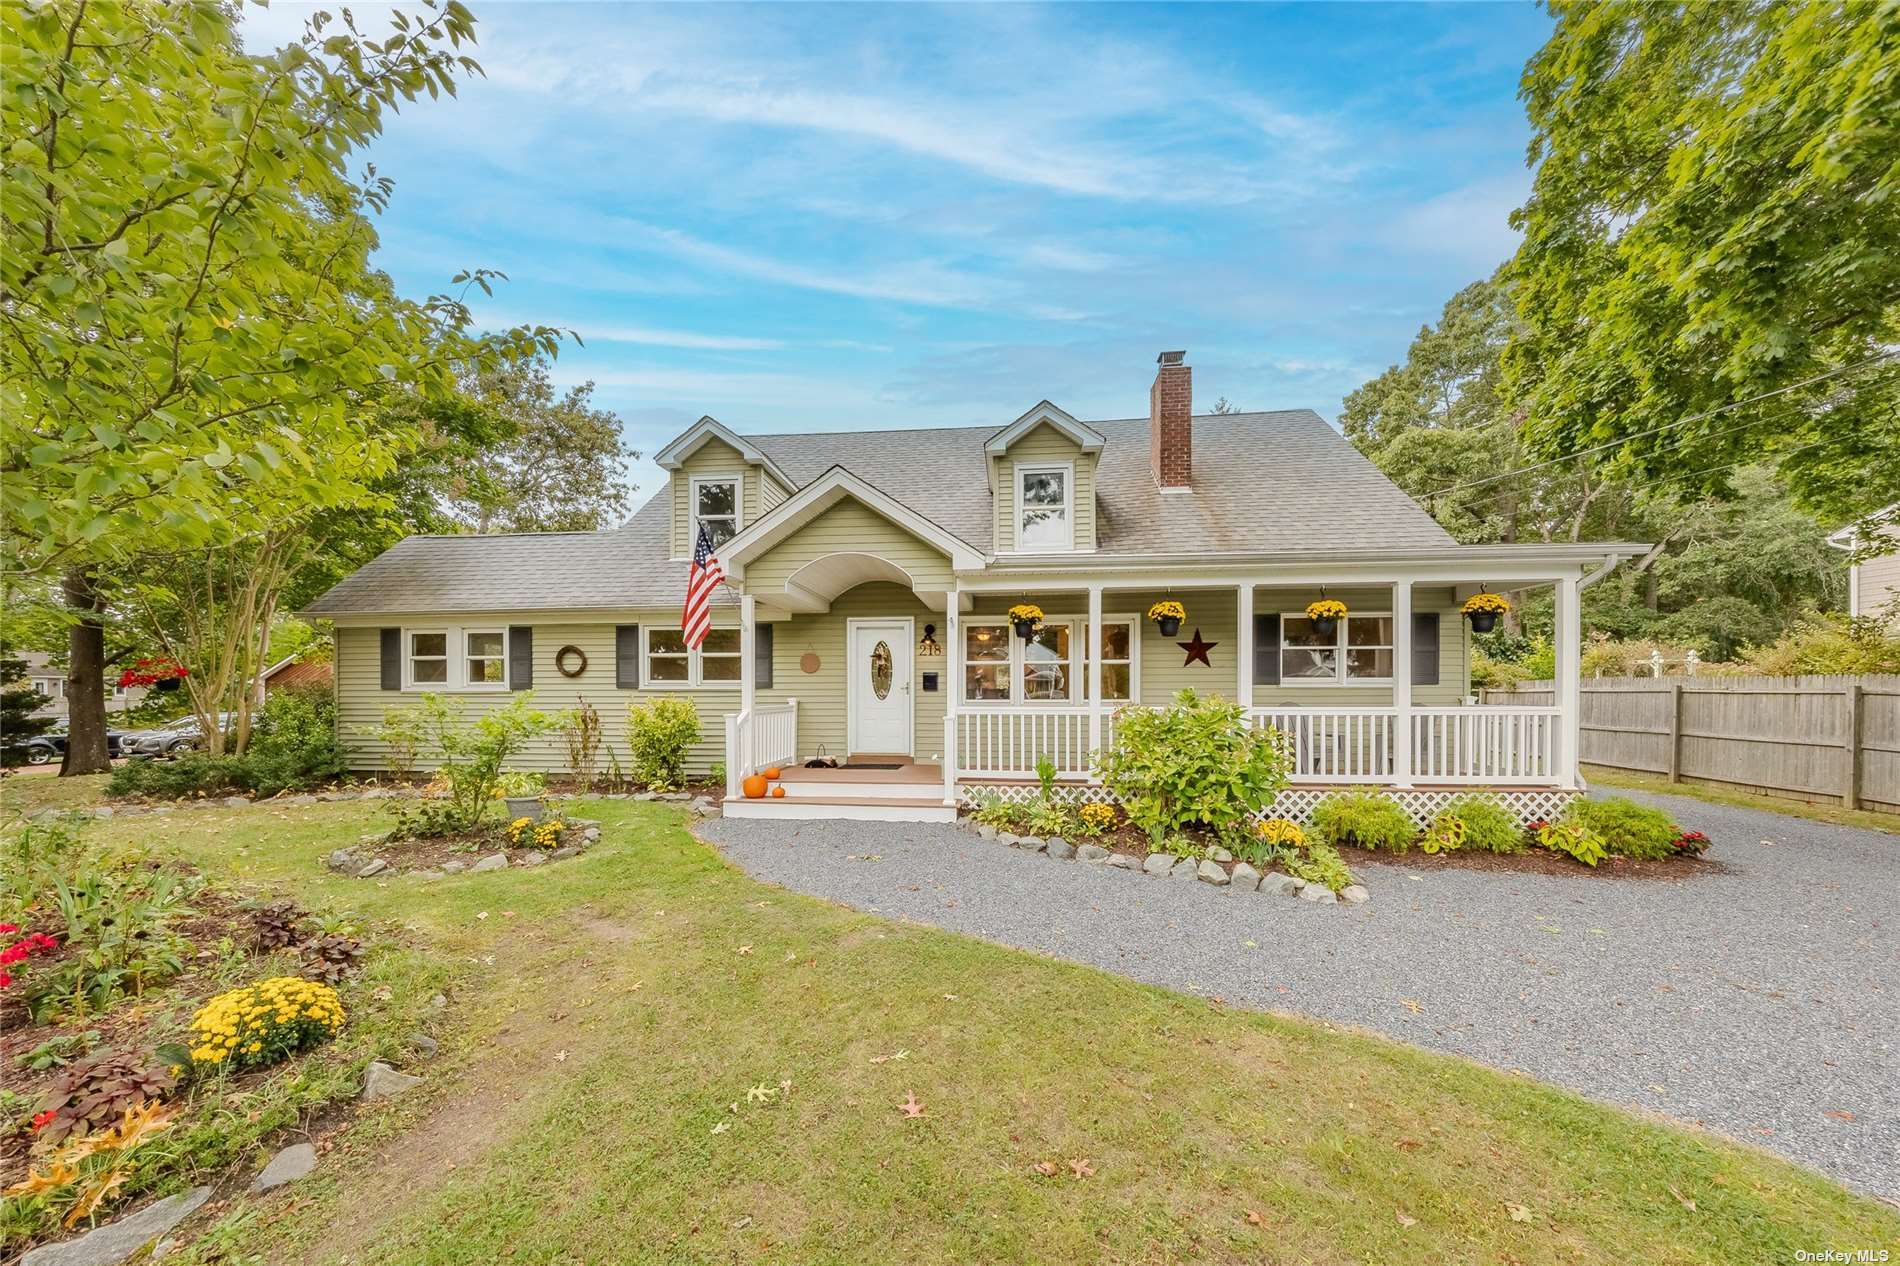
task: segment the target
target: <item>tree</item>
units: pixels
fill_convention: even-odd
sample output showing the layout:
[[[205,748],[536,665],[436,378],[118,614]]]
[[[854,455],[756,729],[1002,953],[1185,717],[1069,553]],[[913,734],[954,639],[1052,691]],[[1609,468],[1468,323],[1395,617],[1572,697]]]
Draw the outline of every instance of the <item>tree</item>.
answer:
[[[0,120],[12,141],[0,194],[5,240],[0,256],[0,475],[11,487],[0,515],[15,563],[29,572],[61,571],[70,619],[71,731],[64,773],[104,768],[104,569],[136,553],[226,546],[277,530],[284,518],[363,503],[417,440],[373,406],[405,387],[430,394],[452,389],[455,367],[476,358],[554,349],[557,331],[525,328],[479,343],[462,336],[470,317],[459,295],[407,302],[368,263],[376,239],[368,217],[384,207],[393,186],[372,169],[358,179],[346,167],[355,150],[379,132],[385,113],[425,92],[434,97],[480,67],[458,50],[473,37],[473,19],[458,0],[427,0],[424,18],[395,13],[388,39],[367,39],[346,12],[335,34],[328,13],[315,13],[299,42],[259,58],[242,52],[232,11],[212,0],[165,5],[109,5],[56,0],[0,7],[10,64]],[[472,273],[454,284],[488,286],[487,274]]]
[[[1240,407],[1231,403],[1226,396],[1220,396],[1211,407],[1210,412],[1215,415],[1225,415],[1241,412]]]
[[[34,715],[48,701],[35,688],[16,684],[25,679],[27,672],[26,662],[11,653],[0,653],[0,760],[11,762],[20,743],[51,730],[55,717]]]
[[[1513,219],[1525,235],[1511,268],[1519,320],[1504,361],[1509,396],[1527,407],[1527,438],[1541,455],[1588,453],[1595,463],[1621,460],[1689,492],[1725,489],[1730,469],[1768,456],[1801,504],[1839,523],[1900,498],[1900,369],[1890,357],[1900,333],[1900,130],[1900,47],[1892,4],[1779,0],[1674,6],[1552,0],[1557,29],[1525,69],[1521,91],[1532,125],[1533,194]]]
[[[588,531],[614,526],[628,512],[631,492],[626,467],[640,455],[624,443],[618,415],[591,407],[593,383],[585,383],[557,396],[545,361],[539,358],[476,375],[464,392],[495,418],[494,442],[473,447],[469,462],[459,466],[446,493],[446,509],[455,519],[479,532]]]

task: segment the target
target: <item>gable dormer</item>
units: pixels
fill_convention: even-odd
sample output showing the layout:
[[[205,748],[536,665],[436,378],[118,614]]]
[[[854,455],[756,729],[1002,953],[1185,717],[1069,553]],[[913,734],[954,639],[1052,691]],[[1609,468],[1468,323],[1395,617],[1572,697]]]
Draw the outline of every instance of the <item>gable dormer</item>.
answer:
[[[689,557],[700,521],[712,528],[715,545],[722,544],[794,492],[794,483],[761,449],[707,415],[656,453],[655,462],[669,473],[672,503],[671,552],[676,560]]]
[[[1036,553],[1094,552],[1096,545],[1095,474],[1106,438],[1046,399],[989,438],[985,445],[994,511],[994,548],[997,553]]]

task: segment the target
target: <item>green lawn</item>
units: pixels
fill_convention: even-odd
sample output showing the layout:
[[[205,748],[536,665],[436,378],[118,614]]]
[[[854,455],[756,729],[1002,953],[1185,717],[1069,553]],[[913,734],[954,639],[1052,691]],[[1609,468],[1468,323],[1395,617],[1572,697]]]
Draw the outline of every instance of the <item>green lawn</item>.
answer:
[[[1733,790],[1696,783],[1672,783],[1665,777],[1586,765],[1583,773],[1589,785],[1687,797],[1718,805],[1780,814],[1826,823],[1900,834],[1900,815],[1853,810],[1830,804],[1808,804],[1784,798]]]
[[[408,1263],[533,1262],[1473,1261],[1530,1263],[1791,1261],[1797,1247],[1890,1245],[1900,1238],[1900,1215],[1760,1152],[1648,1121],[1518,1078],[1316,1022],[1249,1013],[947,933],[859,914],[753,882],[691,837],[671,806],[598,802],[606,839],[586,857],[533,870],[383,883],[330,876],[315,859],[384,821],[372,803],[192,810],[102,824],[104,834],[182,853],[216,876],[389,922],[408,945],[379,975],[402,993],[402,972],[423,973],[451,999],[435,1025],[448,1039],[422,1093],[362,1116],[335,1136],[315,1179],[263,1198],[236,1198],[189,1261]],[[924,1106],[916,1119],[898,1111],[909,1094]]]

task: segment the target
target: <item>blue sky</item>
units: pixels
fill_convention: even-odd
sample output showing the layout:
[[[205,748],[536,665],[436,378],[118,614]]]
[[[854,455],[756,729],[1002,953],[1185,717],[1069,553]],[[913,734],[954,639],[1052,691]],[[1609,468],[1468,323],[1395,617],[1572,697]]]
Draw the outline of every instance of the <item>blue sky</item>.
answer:
[[[411,296],[438,291],[463,266],[501,268],[512,280],[477,311],[485,322],[537,321],[578,330],[555,371],[562,383],[590,379],[644,454],[706,412],[743,431],[1002,424],[1046,396],[1082,418],[1142,415],[1156,352],[1188,348],[1199,409],[1223,395],[1244,408],[1310,407],[1333,419],[1345,394],[1394,360],[1455,289],[1490,272],[1515,245],[1506,219],[1529,186],[1517,76],[1550,27],[1531,6],[821,6],[485,4],[472,0],[486,78],[465,83],[458,99],[408,106],[366,157],[398,182],[377,258]],[[246,17],[251,45],[286,39],[311,7],[280,3]],[[354,4],[359,21],[380,32],[387,9]],[[645,459],[634,470],[642,501],[658,474]]]

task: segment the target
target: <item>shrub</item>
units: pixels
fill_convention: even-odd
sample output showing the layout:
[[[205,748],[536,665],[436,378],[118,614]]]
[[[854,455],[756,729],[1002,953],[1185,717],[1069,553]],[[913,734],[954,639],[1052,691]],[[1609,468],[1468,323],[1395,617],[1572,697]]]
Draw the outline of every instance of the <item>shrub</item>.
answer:
[[[562,736],[566,747],[569,769],[583,789],[591,788],[594,779],[603,738],[602,722],[598,712],[584,697],[576,708],[563,715]],[[722,769],[718,779],[724,782]]]
[[[1242,708],[1217,697],[1203,697],[1190,689],[1179,692],[1169,708],[1130,708],[1119,714],[1114,745],[1098,756],[1098,772],[1130,818],[1154,842],[1195,822],[1221,829],[1250,818],[1272,800],[1287,780],[1287,756],[1272,734],[1254,729]]]
[[[1077,811],[1078,831],[1085,836],[1099,836],[1114,828],[1119,818],[1119,813],[1113,805],[1101,802],[1090,802],[1081,805]]]
[[[1621,797],[1598,799],[1578,797],[1567,806],[1559,821],[1580,825],[1599,837],[1608,854],[1647,860],[1658,860],[1674,855],[1681,830],[1666,813]]]
[[[505,763],[555,724],[552,718],[532,707],[532,692],[516,693],[507,705],[478,717],[472,724],[463,722],[460,704],[433,692],[424,694],[414,711],[424,737],[439,755],[438,775],[449,788],[448,806],[400,820],[405,833],[430,834],[478,830],[491,802]]]
[[[1006,801],[991,793],[979,793],[979,802],[972,815],[976,822],[1003,830],[1016,831],[1026,823],[1027,807]]]
[[[1587,827],[1575,821],[1544,822],[1540,820],[1531,824],[1529,830],[1542,847],[1565,855],[1590,867],[1596,867],[1607,855],[1602,838]]]
[[[1313,811],[1313,834],[1323,842],[1335,847],[1352,843],[1362,848],[1400,853],[1407,851],[1418,832],[1411,819],[1391,797],[1374,792],[1346,792],[1329,795]]]
[[[337,994],[329,985],[294,977],[277,977],[217,995],[191,1021],[193,1045],[188,1053],[194,1067],[205,1071],[267,1066],[330,1037],[341,1028],[346,1015]]]
[[[341,775],[346,769],[345,754],[336,736],[334,702],[328,691],[318,687],[296,687],[276,691],[268,697],[244,754],[213,755],[190,751],[170,760],[133,759],[115,768],[106,788],[108,795],[174,799],[232,791],[248,791],[265,796],[322,784]]]
[[[1515,817],[1494,800],[1481,796],[1468,795],[1455,798],[1446,807],[1443,813],[1455,816],[1464,823],[1463,847],[1470,850],[1502,854],[1522,853],[1526,848],[1525,833]]]
[[[1459,850],[1465,846],[1467,839],[1467,825],[1463,819],[1447,810],[1434,816],[1420,836],[1419,843],[1424,852],[1431,855]]]
[[[524,816],[509,822],[506,836],[515,847],[551,850],[559,847],[568,828],[565,822],[557,818],[544,819],[540,821]]]
[[[1344,861],[1333,847],[1321,841],[1311,841],[1303,848],[1286,854],[1281,860],[1288,873],[1310,883],[1320,883],[1337,894],[1353,882],[1353,876]]]
[[[384,747],[384,760],[393,776],[406,779],[413,770],[426,736],[418,709],[405,705],[389,705],[384,708],[381,724],[356,728],[360,737],[380,742]]]
[[[496,794],[505,798],[529,798],[541,796],[545,790],[546,780],[539,772],[510,771],[500,774],[496,784]]]
[[[71,1135],[85,1136],[107,1127],[129,1111],[150,1102],[164,1101],[177,1087],[177,1077],[147,1052],[116,1052],[85,1059],[62,1072],[50,1086],[34,1119],[37,1141],[54,1145]]]
[[[634,778],[653,790],[666,791],[683,787],[685,780],[685,763],[689,749],[701,738],[700,720],[695,706],[688,700],[662,697],[629,706],[628,741]]]

